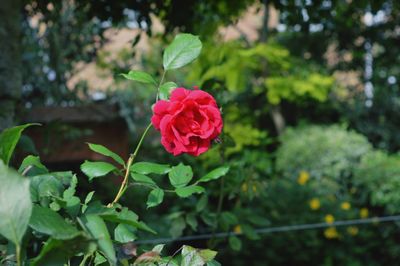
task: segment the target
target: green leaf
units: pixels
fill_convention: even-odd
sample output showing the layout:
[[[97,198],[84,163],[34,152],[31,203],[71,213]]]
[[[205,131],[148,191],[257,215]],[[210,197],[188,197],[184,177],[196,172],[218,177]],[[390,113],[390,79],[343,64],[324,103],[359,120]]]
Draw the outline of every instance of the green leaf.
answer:
[[[235,225],[239,223],[238,219],[237,219],[236,215],[233,214],[233,213],[226,211],[225,211],[221,213],[221,220],[227,224],[230,225]]]
[[[166,82],[160,86],[159,92],[159,96],[161,100],[167,100],[169,97],[173,89],[177,88],[178,87],[176,83],[172,82]]]
[[[69,188],[64,191],[63,193],[63,197],[64,199],[68,199],[74,196],[75,192],[76,192],[76,188],[78,181],[76,175],[73,175],[72,179],[71,180]]]
[[[69,214],[73,217],[75,217],[78,215],[81,203],[79,198],[75,196],[74,195],[76,191],[77,181],[78,183],[76,175],[73,175],[73,176],[70,183],[70,187],[63,192],[63,199],[65,202],[65,208]]]
[[[157,245],[151,250],[158,253],[159,254],[161,254],[162,251],[165,245],[166,244],[161,244]]]
[[[240,226],[242,227],[241,228],[245,236],[247,237],[251,240],[256,240],[260,239],[260,237],[257,232],[253,229],[254,228],[248,225],[244,224]]]
[[[196,205],[196,211],[198,212],[202,212],[200,211],[204,210],[207,205],[208,201],[208,198],[206,194],[202,195],[200,199],[198,201]]]
[[[211,261],[207,263],[207,266],[221,266],[221,264],[215,260],[211,260]]]
[[[156,183],[149,177],[145,175],[137,173],[131,173],[131,176],[135,181],[144,183],[149,184],[156,185]]]
[[[147,84],[150,84],[157,85],[157,83],[155,79],[149,74],[145,72],[141,71],[136,71],[132,70],[127,73],[129,74],[120,74],[126,79],[135,81]]]
[[[213,260],[217,254],[217,252],[209,249],[203,249],[199,251],[199,255],[202,257],[205,262],[209,262]]]
[[[85,199],[84,203],[82,207],[82,212],[83,214],[86,210],[90,201],[91,201],[93,196],[95,192],[96,191],[92,191],[88,193]]]
[[[101,216],[105,220],[113,222],[121,223],[129,225],[139,229],[147,231],[156,234],[156,232],[143,223],[138,221],[138,217],[136,214],[125,207],[122,208],[122,210],[118,211],[114,208],[109,208],[105,206],[101,205],[101,203],[97,201],[90,203],[85,213],[88,214],[95,214]]]
[[[168,174],[171,185],[172,185],[176,188],[184,187],[185,186],[189,183],[193,176],[192,168],[190,166],[186,166],[181,163],[180,164],[172,168],[170,172]]]
[[[179,217],[177,218],[172,220],[171,227],[170,225],[169,233],[171,234],[172,238],[176,238],[181,236],[183,232],[183,231],[186,227],[186,225],[185,221],[183,217]]]
[[[186,215],[186,223],[194,230],[192,231],[196,231],[197,229],[198,223],[196,217],[197,216],[193,213],[191,213]]]
[[[7,165],[8,165],[15,148],[21,136],[22,131],[26,128],[33,125],[39,125],[41,124],[32,123],[31,124],[27,124],[14,127],[3,130],[0,135],[0,160],[4,160],[2,161]]]
[[[227,231],[228,230],[230,226],[237,225],[239,222],[237,218],[233,213],[226,211],[225,211],[221,213],[219,221],[221,228],[225,231]]]
[[[40,158],[38,156],[28,155],[22,162],[18,170],[19,173],[23,173],[23,172],[26,168],[30,166],[36,168],[36,169],[29,170],[28,174],[26,175],[38,175],[48,173],[48,169],[40,162]],[[32,171],[35,170],[37,171]]]
[[[212,180],[215,180],[221,177],[222,176],[226,175],[229,170],[229,166],[223,166],[218,168],[217,168],[213,170],[201,178],[197,181],[198,183],[203,182],[208,182]]]
[[[200,53],[202,48],[202,44],[198,36],[196,36],[189,34],[178,34],[170,45],[166,49],[163,55],[163,66],[165,70],[167,70],[179,68],[193,61],[198,57]]]
[[[75,196],[72,196],[72,197],[65,200],[66,201],[66,205],[65,208],[68,214],[74,218],[79,214],[81,202],[80,203],[80,198]]]
[[[58,213],[46,208],[37,205],[33,205],[32,215],[29,222],[29,226],[34,230],[40,233],[46,234],[51,236],[55,239],[63,240],[75,238],[80,232],[73,226],[65,221]]]
[[[191,185],[193,186],[190,186],[178,188],[174,191],[176,192],[178,196],[183,198],[188,197],[195,193],[202,193],[206,190],[203,187],[199,186]]]
[[[103,162],[95,162],[85,161],[81,166],[81,168],[82,172],[88,176],[90,181],[94,178],[106,175],[114,170],[116,170],[115,166],[109,163]]]
[[[149,174],[164,174],[168,173],[171,169],[169,165],[164,164],[160,164],[148,162],[137,162],[139,163],[135,163],[131,166],[130,170],[137,173],[146,175]]]
[[[242,242],[241,241],[238,237],[234,236],[230,236],[232,237],[229,237],[229,244],[231,248],[235,251],[240,251],[242,246]]]
[[[29,188],[30,184],[29,179],[24,178],[15,171],[9,168],[0,160],[0,234],[2,235],[16,245],[19,245],[28,225],[32,210],[32,205]]]
[[[52,196],[60,197],[62,192],[64,188],[62,181],[52,174],[47,174],[35,176],[31,177],[30,188],[31,197],[32,201],[37,202],[41,200],[42,198]]]
[[[122,243],[126,243],[134,241],[136,239],[136,235],[129,229],[129,226],[122,224],[120,224],[115,228],[114,233],[114,237],[115,241]]]
[[[208,249],[200,250],[197,249],[190,246],[184,245],[181,252],[182,258],[181,266],[202,266],[208,262],[213,260],[217,253],[217,252]]]
[[[155,189],[154,189],[149,193],[147,201],[147,208],[150,208],[158,205],[161,203],[162,203],[164,196],[164,192],[162,189],[158,188],[157,188]]]
[[[88,193],[84,201],[85,204],[88,204],[91,200],[95,192],[96,191],[92,191]]]
[[[120,164],[121,165],[125,165],[124,160],[117,154],[113,152],[104,146],[97,144],[88,143],[89,148],[97,153],[101,154],[105,156],[110,157]]]
[[[70,258],[80,253],[89,254],[94,252],[96,248],[96,244],[91,240],[80,234],[74,238],[69,240],[59,240],[51,238],[47,241],[41,249],[39,255],[30,261],[30,266],[46,266],[63,265],[67,264]]]
[[[104,254],[111,265],[116,265],[117,261],[115,252],[111,238],[108,231],[105,223],[102,218],[96,215],[91,214],[82,216],[80,219],[82,223],[86,230],[90,233],[92,237],[96,239],[100,249]]]
[[[107,261],[106,258],[105,258],[98,252],[96,252],[95,255],[94,264],[95,266],[100,265],[106,262]]]

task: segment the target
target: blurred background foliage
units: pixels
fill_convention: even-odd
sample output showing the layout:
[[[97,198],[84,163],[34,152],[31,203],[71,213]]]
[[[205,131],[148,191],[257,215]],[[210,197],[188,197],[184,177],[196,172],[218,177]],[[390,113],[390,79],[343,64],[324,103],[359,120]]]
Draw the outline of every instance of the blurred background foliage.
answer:
[[[198,86],[215,96],[224,116],[224,132],[211,150],[198,158],[183,156],[175,158],[165,153],[159,143],[159,136],[153,132],[142,155],[145,159],[175,163],[181,160],[192,165],[197,177],[222,164],[231,165],[231,172],[217,184],[211,184],[202,198],[191,197],[184,201],[167,198],[161,207],[146,212],[144,203],[148,192],[134,187],[123,200],[124,205],[132,207],[152,227],[157,229],[160,237],[176,237],[195,234],[234,231],[245,236],[195,242],[194,246],[209,246],[219,251],[218,260],[225,265],[275,265],[397,265],[400,256],[399,223],[376,223],[358,226],[330,227],[323,229],[258,235],[254,229],[263,227],[325,222],[398,214],[400,210],[400,168],[399,149],[400,93],[399,89],[400,69],[400,2],[395,0],[357,1],[332,0],[292,1],[275,0],[253,1],[204,0],[136,1],[27,1],[18,1],[21,16],[18,24],[22,39],[19,51],[22,58],[16,71],[21,75],[0,93],[0,102],[8,113],[18,113],[15,123],[37,106],[78,106],[90,103],[109,103],[117,105],[129,128],[131,144],[135,143],[144,125],[149,119],[154,92],[123,79],[118,75],[133,69],[142,69],[159,77],[162,46],[179,31],[199,34],[203,43],[203,50],[199,59],[179,74],[168,73],[166,79],[173,77],[184,87]],[[96,196],[105,201],[111,198],[116,189],[114,179],[93,182],[103,192]],[[8,58],[2,50],[0,76],[5,76],[4,65]],[[257,21],[246,28],[246,15]],[[367,90],[369,81],[373,86],[372,96]],[[3,44],[16,40],[2,39]]]

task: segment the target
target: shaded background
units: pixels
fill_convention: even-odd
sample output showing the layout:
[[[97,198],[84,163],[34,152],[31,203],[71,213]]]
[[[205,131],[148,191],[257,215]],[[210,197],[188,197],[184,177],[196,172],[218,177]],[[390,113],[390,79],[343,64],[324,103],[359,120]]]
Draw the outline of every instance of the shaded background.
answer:
[[[358,1],[353,0],[319,1],[231,1],[227,0],[167,1],[37,1],[7,0],[0,3],[0,129],[27,122],[40,122],[43,126],[29,129],[19,145],[20,155],[13,158],[16,165],[24,154],[35,153],[53,170],[73,170],[79,173],[79,165],[86,159],[103,159],[90,152],[85,142],[100,143],[127,158],[150,116],[150,108],[155,92],[139,84],[123,80],[119,74],[134,69],[141,69],[159,76],[163,49],[178,32],[189,32],[200,36],[204,46],[200,58],[181,71],[168,73],[168,78],[187,88],[198,86],[214,95],[222,108],[225,124],[221,143],[199,158],[168,156],[159,143],[159,135],[152,131],[141,154],[143,160],[166,162],[185,161],[193,166],[198,176],[223,163],[232,166],[229,175],[220,183],[209,185],[205,197],[180,200],[170,197],[160,207],[147,211],[144,206],[148,192],[133,188],[123,200],[123,204],[132,208],[162,236],[169,237],[226,231],[242,232],[244,236],[193,242],[193,246],[214,248],[219,251],[218,260],[227,265],[395,265],[400,257],[400,243],[398,223],[364,225],[262,235],[258,235],[253,229],[264,227],[372,217],[400,213],[400,159],[397,153],[400,146],[399,124],[400,120],[399,76],[400,68],[400,2],[394,0]],[[118,187],[118,178],[113,176],[89,183],[82,174],[80,180],[82,196],[96,186],[98,198],[105,202],[111,199]],[[178,242],[169,246],[171,251],[183,243]]]

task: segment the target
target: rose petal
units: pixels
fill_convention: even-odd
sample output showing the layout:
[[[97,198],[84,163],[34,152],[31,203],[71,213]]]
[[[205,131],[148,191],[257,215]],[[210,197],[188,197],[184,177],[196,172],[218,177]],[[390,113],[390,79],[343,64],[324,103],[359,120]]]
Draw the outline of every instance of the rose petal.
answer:
[[[177,88],[173,90],[170,96],[170,101],[180,101],[184,100],[189,94],[190,92],[191,91],[184,88]]]

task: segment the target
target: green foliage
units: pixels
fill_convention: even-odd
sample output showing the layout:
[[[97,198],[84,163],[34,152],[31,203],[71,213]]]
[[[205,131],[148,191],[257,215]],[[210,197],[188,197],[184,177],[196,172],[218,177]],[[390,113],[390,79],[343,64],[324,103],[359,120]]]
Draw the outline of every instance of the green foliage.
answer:
[[[181,253],[182,257],[181,266],[198,266],[203,265],[213,260],[216,255],[216,252],[211,250],[198,250],[192,247],[185,245],[184,245]]]
[[[242,243],[240,239],[239,238],[235,236],[231,236],[230,238],[229,236],[229,244],[232,249],[236,251],[240,251],[242,247]]]
[[[22,173],[27,170],[29,175],[33,174],[33,172],[37,174],[43,174],[48,173],[48,171],[46,167],[40,162],[40,158],[38,156],[28,155],[22,162],[18,170],[19,173]],[[31,170],[33,169],[29,169],[33,167],[35,169]]]
[[[176,190],[175,190],[178,196],[184,198],[191,196],[193,194],[197,193],[201,193],[205,192],[205,189],[203,187],[195,185],[190,185],[192,186],[180,187],[176,188]]]
[[[214,180],[226,175],[227,174],[229,170],[229,166],[223,166],[213,170],[202,177],[197,181],[198,183],[203,182],[208,182],[212,180]]]
[[[316,73],[310,73],[312,74],[306,72],[301,76],[270,77],[265,80],[265,84],[268,89],[268,95],[267,93],[268,101],[272,104],[279,104],[283,99],[294,102],[298,99],[305,98],[307,97],[321,102],[326,101],[329,92],[333,85],[334,80],[333,77],[329,77]]]
[[[7,165],[8,165],[15,148],[21,136],[22,131],[26,128],[33,125],[39,125],[37,124],[24,124],[26,125],[17,126],[12,128],[6,129],[0,133],[0,159]]]
[[[161,203],[162,203],[164,196],[164,192],[163,190],[159,188],[154,188],[149,194],[147,202],[147,208],[153,207],[158,205]]]
[[[298,102],[305,99],[311,99],[319,101],[326,101],[329,92],[334,84],[334,79],[330,76],[318,73],[316,68],[295,57],[291,56],[288,50],[277,44],[272,42],[265,44],[256,44],[251,47],[245,47],[238,42],[228,42],[226,43],[208,43],[205,48],[206,52],[200,57],[194,69],[189,76],[189,80],[205,82],[215,79],[222,82],[229,91],[236,93],[242,92],[252,87],[253,93],[265,93],[268,102],[274,105],[278,104],[283,100],[291,102]],[[216,62],[214,58],[218,58],[220,62]]]
[[[31,265],[36,266],[43,266],[62,265],[68,263],[71,257],[75,256],[82,252],[89,254],[93,253],[96,248],[96,244],[86,236],[80,235],[70,240],[58,240],[50,238],[44,243],[39,255],[30,261]]]
[[[1,182],[0,191],[0,218],[0,234],[19,247],[28,225],[32,210],[32,204],[30,198],[29,186],[30,184],[29,179],[23,177],[13,170],[8,168],[4,163],[0,161],[0,184]],[[8,154],[11,154],[7,151],[4,151]],[[15,147],[9,147],[12,149]]]
[[[142,174],[136,173],[132,172],[134,173],[131,173],[131,176],[135,181],[147,184],[156,185],[156,184],[151,178],[147,176]]]
[[[136,81],[141,83],[150,84],[157,86],[157,81],[149,74],[145,72],[141,71],[133,71],[133,70],[126,74],[121,74],[123,77],[129,80]]]
[[[176,188],[185,187],[191,180],[193,176],[193,172],[190,166],[186,166],[182,164],[178,164],[180,165],[173,167],[169,173],[168,174],[171,185],[172,185]]]
[[[114,233],[114,237],[115,241],[122,243],[128,243],[133,241],[137,238],[132,229],[131,230],[129,226],[123,224],[120,224],[115,228]]]
[[[177,88],[179,86],[176,83],[172,82],[166,82],[160,86],[160,98],[161,100],[165,100],[169,98],[169,96],[173,89]]]
[[[29,221],[29,226],[37,232],[51,236],[54,239],[63,240],[67,240],[72,239],[76,237],[80,234],[78,230],[73,226],[65,221],[58,213],[48,208],[42,207],[38,205],[33,205],[32,215]]]
[[[199,38],[190,34],[178,34],[173,41],[165,50],[163,56],[163,64],[164,70],[176,69],[186,65],[190,63],[198,57],[201,51],[202,44]]]
[[[88,231],[92,236],[92,237],[96,239],[100,249],[106,257],[110,265],[116,265],[117,261],[115,252],[111,238],[108,232],[107,227],[105,223],[99,215],[89,214],[79,218],[86,231]]]
[[[88,143],[89,148],[95,152],[101,154],[105,156],[110,157],[115,160],[115,161],[121,165],[124,165],[124,160],[118,155],[113,152],[107,148],[101,145],[96,144]]]
[[[133,164],[130,170],[133,172],[145,175],[148,174],[158,174],[160,175],[168,173],[171,169],[169,165],[164,164],[160,164],[148,162],[139,162]]]
[[[94,178],[104,176],[117,169],[116,168],[115,166],[109,163],[103,162],[97,162],[85,161],[81,166],[81,168],[82,172],[86,174],[89,178],[90,181]]]
[[[381,151],[375,151],[367,154],[363,157],[360,164],[356,169],[354,176],[354,182],[359,186],[361,191],[369,196],[373,205],[386,208],[389,213],[398,213],[400,209],[400,197],[398,192],[400,188],[400,157],[397,155],[389,155]]]
[[[150,262],[168,264],[171,257],[163,258],[159,256],[164,246],[157,246],[151,251],[145,252],[138,256],[133,241],[137,239],[139,230],[154,234],[157,233],[138,218],[137,214],[118,203],[123,194],[132,186],[140,186],[150,190],[147,201],[147,208],[154,207],[163,202],[165,192],[172,192],[182,199],[206,191],[203,187],[190,183],[194,175],[191,167],[180,163],[176,166],[143,161],[138,163],[135,160],[144,138],[151,127],[151,123],[143,133],[133,153],[125,163],[119,155],[99,144],[88,143],[90,150],[114,160],[116,165],[107,162],[85,161],[79,169],[91,180],[111,173],[123,176],[124,180],[114,199],[108,205],[104,205],[98,200],[93,200],[95,190],[88,193],[83,201],[79,198],[78,187],[78,177],[71,172],[51,172],[41,163],[39,157],[30,155],[23,160],[19,168],[21,174],[28,175],[29,179],[21,176],[0,161],[0,213],[2,218],[0,222],[0,234],[15,246],[15,250],[1,250],[1,262],[23,265],[29,260],[31,265],[58,265],[73,264],[81,258],[80,265],[85,265],[89,259],[98,265],[104,263],[111,265],[127,265],[131,259],[135,265]],[[163,63],[165,70],[176,69],[193,61],[200,53],[202,45],[198,37],[188,34],[180,34],[165,51]],[[2,159],[8,163],[24,128],[32,124],[28,124],[3,131],[0,139]],[[209,250],[200,250],[185,246],[182,250],[182,265],[203,265],[214,260],[216,252]],[[145,72],[132,71],[125,75],[128,79],[156,85],[155,79]],[[185,218],[192,228],[196,229],[198,224],[193,212],[180,218],[181,222],[173,229],[177,232],[186,226]],[[227,173],[229,168],[218,168],[197,182],[206,182],[218,179]],[[171,90],[176,84],[172,82],[160,83],[157,89],[157,100],[161,84],[163,97],[167,98]],[[159,179],[152,175],[167,175],[174,190],[164,189]],[[27,254],[26,250],[33,246],[34,250]],[[31,230],[27,230],[28,224]]]
[[[276,164],[277,170],[281,172],[287,177],[297,177],[301,170],[309,172],[313,178],[321,179],[328,178],[339,180],[344,177],[348,177],[361,159],[361,157],[371,150],[371,146],[365,137],[361,135],[338,126],[310,126],[296,129],[288,129],[286,133],[281,137],[282,144],[277,151],[277,160]]]

